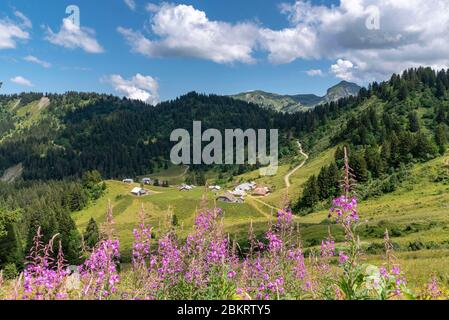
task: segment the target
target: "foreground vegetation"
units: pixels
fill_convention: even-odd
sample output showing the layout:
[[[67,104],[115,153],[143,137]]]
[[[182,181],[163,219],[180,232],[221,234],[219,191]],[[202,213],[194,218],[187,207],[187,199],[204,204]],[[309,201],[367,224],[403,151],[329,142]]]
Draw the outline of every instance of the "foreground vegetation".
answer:
[[[388,231],[384,234],[385,260],[379,265],[363,263],[361,259],[362,251],[356,231],[360,220],[357,199],[350,191],[349,167],[346,162],[346,175],[343,195],[333,200],[333,206],[328,217],[343,228],[345,241],[337,246],[331,233],[322,241],[320,250],[311,250],[306,256],[295,230],[292,213],[287,209],[278,211],[276,223],[264,234],[264,241],[257,240],[251,228],[249,232],[249,249],[242,253],[237,246],[229,240],[223,228],[221,209],[200,208],[192,230],[185,241],[181,241],[174,231],[171,218],[156,231],[146,224],[144,211],[140,213],[141,222],[138,228],[134,229],[131,270],[119,272],[118,268],[120,241],[115,237],[112,209],[108,210],[102,237],[76,272],[71,273],[65,263],[61,242],[55,247],[56,234],[46,245],[42,241],[41,229],[37,231],[25,271],[17,278],[5,283],[1,280],[0,294],[3,298],[14,299],[229,299],[357,299],[406,299],[447,298],[447,291],[440,287],[435,277],[429,279],[429,285],[418,291],[408,289],[406,277],[394,255]]]
[[[376,299],[449,299],[448,291],[440,285],[436,276],[430,277],[427,286],[412,291],[408,286],[406,274],[402,271],[387,229],[384,234],[384,260],[378,264],[368,263],[361,258],[363,253],[357,230],[360,223],[357,197],[351,192],[351,170],[345,155],[345,176],[343,186],[343,195],[334,199],[327,218],[344,230],[344,242],[336,244],[331,232],[322,240],[320,249],[304,252],[291,211],[286,209],[278,210],[275,222],[264,235],[263,242],[257,239],[251,227],[248,233],[249,248],[243,251],[225,234],[221,209],[201,207],[191,230],[185,240],[180,240],[175,231],[172,216],[156,230],[146,224],[144,211],[140,211],[140,225],[133,230],[132,259],[130,270],[119,272],[120,242],[115,235],[112,208],[108,210],[101,237],[86,256],[84,263],[73,272],[68,269],[64,257],[61,240],[56,246],[57,234],[47,244],[43,244],[41,229],[37,230],[25,269],[18,278],[4,282],[2,274],[0,278],[0,296],[9,299],[188,299],[339,299],[355,300]]]

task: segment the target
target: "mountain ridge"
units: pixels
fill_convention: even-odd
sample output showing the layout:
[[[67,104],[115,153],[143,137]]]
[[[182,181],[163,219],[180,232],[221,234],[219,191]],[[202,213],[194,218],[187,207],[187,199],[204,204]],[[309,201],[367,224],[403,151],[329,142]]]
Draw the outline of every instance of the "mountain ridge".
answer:
[[[337,84],[327,89],[326,95],[321,97],[314,94],[305,94],[285,95],[263,91],[264,90],[257,90],[235,94],[230,96],[235,99],[257,104],[261,105],[263,107],[286,113],[305,111],[318,105],[334,101],[351,96],[355,96],[360,92],[361,87],[354,83],[343,80]]]

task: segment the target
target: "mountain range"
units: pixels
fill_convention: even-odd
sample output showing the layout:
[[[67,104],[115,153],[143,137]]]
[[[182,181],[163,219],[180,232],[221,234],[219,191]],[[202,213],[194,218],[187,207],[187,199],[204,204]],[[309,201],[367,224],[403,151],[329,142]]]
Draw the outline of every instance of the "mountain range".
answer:
[[[326,95],[321,97],[314,94],[306,94],[284,95],[257,90],[249,92],[245,92],[230,96],[236,99],[245,101],[250,103],[254,103],[266,108],[275,109],[273,110],[288,113],[301,111],[305,111],[318,105],[334,101],[351,96],[355,96],[360,92],[361,87],[354,83],[343,81],[328,89]]]

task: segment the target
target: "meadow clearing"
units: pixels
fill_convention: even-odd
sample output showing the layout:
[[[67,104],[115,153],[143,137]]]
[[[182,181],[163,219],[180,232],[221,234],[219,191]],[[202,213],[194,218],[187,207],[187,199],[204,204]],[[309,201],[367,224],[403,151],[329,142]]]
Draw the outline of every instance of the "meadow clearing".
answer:
[[[203,187],[197,187],[190,191],[179,191],[174,184],[167,188],[149,186],[150,194],[142,197],[131,196],[130,190],[139,184],[130,185],[117,181],[107,181],[107,191],[105,195],[88,208],[73,215],[78,227],[82,232],[92,216],[99,223],[104,222],[108,202],[112,203],[116,231],[120,239],[122,255],[129,260],[133,238],[132,232],[138,222],[139,212],[143,205],[147,216],[147,223],[157,228],[165,221],[168,213],[176,215],[179,224],[176,230],[181,237],[186,237],[201,206],[212,208],[216,206],[223,209],[224,231],[230,234],[230,238],[242,244],[247,239],[248,229],[251,224],[256,234],[262,235],[269,225],[273,223],[278,209],[282,207],[287,194],[290,199],[296,199],[301,192],[302,186],[309,176],[317,173],[321,167],[332,161],[335,150],[331,149],[311,159],[291,177],[292,187],[287,191],[283,178],[295,164],[283,164],[275,177],[260,177],[257,170],[238,177],[223,187],[231,189],[233,185],[243,181],[255,181],[260,184],[269,184],[274,192],[263,198],[247,197],[244,204],[216,203],[216,194]],[[422,164],[416,164],[408,171],[407,176],[396,191],[379,197],[361,201],[359,205],[360,223],[358,230],[364,250],[363,259],[367,261],[379,261],[382,257],[382,247],[384,231],[388,229],[395,248],[397,257],[407,272],[411,286],[419,286],[426,282],[431,274],[437,275],[442,279],[449,279],[447,267],[449,260],[449,183],[443,182],[434,183],[444,168],[444,164],[447,159],[447,155]],[[317,248],[330,232],[336,241],[336,245],[344,241],[343,231],[339,225],[329,223],[327,207],[322,210],[303,216],[295,216],[294,221],[299,227],[300,236],[306,248]],[[172,167],[152,177],[166,179],[175,184],[182,181],[183,167]]]

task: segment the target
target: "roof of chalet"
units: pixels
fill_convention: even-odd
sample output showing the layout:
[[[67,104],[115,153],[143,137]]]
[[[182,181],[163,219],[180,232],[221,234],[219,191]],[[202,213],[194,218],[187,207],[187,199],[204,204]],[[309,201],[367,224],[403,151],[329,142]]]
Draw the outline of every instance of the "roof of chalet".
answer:
[[[132,189],[131,193],[136,194],[144,193],[145,191],[145,190],[139,187],[136,187]]]
[[[255,186],[254,182],[249,182],[245,183],[239,185],[234,189],[237,190],[250,190]]]
[[[225,198],[232,202],[237,202],[238,200],[238,198],[237,198],[229,192],[227,192],[225,193],[218,196],[217,195],[217,199],[221,198]]]
[[[258,187],[253,190],[253,194],[258,195],[265,195],[270,192],[270,189],[267,187]]]

